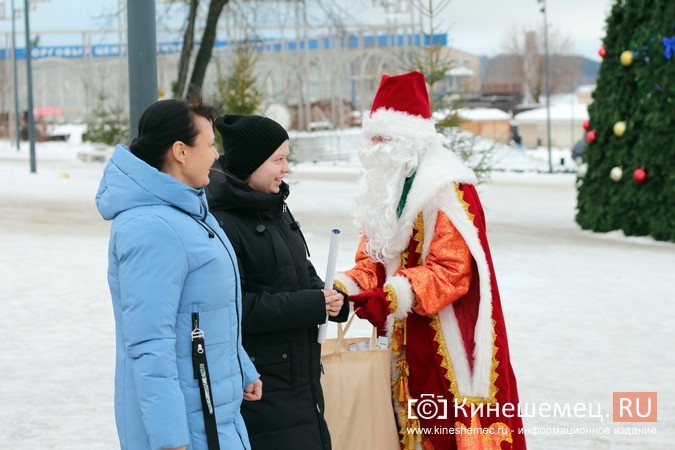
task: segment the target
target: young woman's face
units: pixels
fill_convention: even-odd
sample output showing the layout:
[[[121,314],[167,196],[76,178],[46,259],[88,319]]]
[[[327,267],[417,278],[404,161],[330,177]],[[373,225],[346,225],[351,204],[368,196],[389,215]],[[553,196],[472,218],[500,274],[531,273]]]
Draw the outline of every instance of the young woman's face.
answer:
[[[248,185],[258,192],[275,194],[279,192],[283,177],[291,171],[287,159],[289,152],[289,142],[287,139],[270,157],[251,174],[248,180]]]
[[[215,138],[213,128],[211,122],[207,119],[198,115],[195,120],[199,133],[196,137],[194,144],[187,149],[188,154],[184,170],[185,183],[190,186],[198,189],[206,186],[209,182],[209,175],[210,169],[213,163],[219,156],[215,146]]]

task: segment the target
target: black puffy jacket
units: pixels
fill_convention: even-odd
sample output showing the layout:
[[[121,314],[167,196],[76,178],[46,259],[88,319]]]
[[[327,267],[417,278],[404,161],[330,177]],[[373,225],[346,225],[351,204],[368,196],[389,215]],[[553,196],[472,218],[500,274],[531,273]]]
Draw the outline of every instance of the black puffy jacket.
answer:
[[[320,346],[317,342],[318,329],[317,325],[325,321],[324,284],[307,258],[307,248],[299,226],[288,209],[285,200],[289,194],[289,185],[282,183],[280,194],[261,193],[216,171],[212,171],[207,193],[210,208],[229,238],[237,254],[242,282],[243,302],[242,330],[244,347],[261,375],[263,394],[261,401],[243,401],[242,413],[247,426],[253,450],[275,449],[331,449],[330,438],[323,416],[324,402],[320,381]],[[347,301],[336,321],[344,321],[349,310]],[[217,161],[213,169],[221,170]]]

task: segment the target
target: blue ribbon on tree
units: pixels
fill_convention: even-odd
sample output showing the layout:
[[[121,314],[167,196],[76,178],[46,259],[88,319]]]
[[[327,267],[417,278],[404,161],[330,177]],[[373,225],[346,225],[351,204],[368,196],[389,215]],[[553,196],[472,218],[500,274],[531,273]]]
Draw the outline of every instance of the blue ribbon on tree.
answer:
[[[675,36],[673,36],[669,38],[665,36],[662,40],[662,42],[664,46],[664,50],[663,54],[666,59],[669,60],[675,55]]]

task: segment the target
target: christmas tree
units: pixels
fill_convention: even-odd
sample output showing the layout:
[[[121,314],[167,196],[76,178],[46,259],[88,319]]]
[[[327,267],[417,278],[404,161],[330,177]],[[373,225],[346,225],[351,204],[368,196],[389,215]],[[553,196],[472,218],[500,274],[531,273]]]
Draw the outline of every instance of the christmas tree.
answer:
[[[675,2],[671,0],[617,0],[606,23],[606,33],[600,53],[603,58],[592,103],[589,107],[589,121],[586,125],[588,145],[584,153],[588,165],[585,175],[578,180],[577,214],[576,219],[582,228],[602,232],[621,229],[626,235],[651,236],[658,240],[675,241]]]

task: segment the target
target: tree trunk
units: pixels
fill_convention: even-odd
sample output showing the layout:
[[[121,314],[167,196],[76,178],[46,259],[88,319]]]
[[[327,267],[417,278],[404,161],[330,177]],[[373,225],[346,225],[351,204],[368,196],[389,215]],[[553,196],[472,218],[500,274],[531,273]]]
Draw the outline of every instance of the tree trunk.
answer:
[[[533,31],[528,31],[525,36],[525,41],[523,57],[523,66],[522,71],[524,80],[534,103],[538,103],[544,89],[543,88],[545,64],[545,56],[540,49],[543,48],[542,40],[537,32]]]
[[[209,6],[206,23],[199,50],[196,57],[190,81],[191,84],[195,84],[201,88],[203,84],[207,68],[211,58],[216,35],[218,19],[222,11],[229,0],[211,0]]]
[[[183,42],[178,68],[178,78],[173,88],[173,94],[174,98],[179,98],[183,97],[186,91],[186,84],[189,66],[192,50],[194,46],[194,32],[199,0],[190,0],[189,16],[184,35]]]

